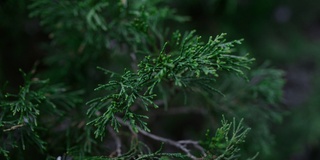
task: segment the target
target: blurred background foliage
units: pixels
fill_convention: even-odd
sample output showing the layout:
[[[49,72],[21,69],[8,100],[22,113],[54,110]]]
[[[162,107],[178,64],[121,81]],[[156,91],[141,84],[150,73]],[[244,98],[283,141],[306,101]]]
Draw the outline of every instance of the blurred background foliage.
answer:
[[[275,135],[275,146],[270,150],[269,159],[319,159],[320,155],[319,150],[320,146],[319,142],[320,136],[318,129],[320,124],[319,117],[320,104],[319,95],[319,82],[320,68],[319,63],[320,57],[320,2],[308,1],[284,0],[257,1],[247,0],[203,0],[197,1],[188,0],[184,1],[175,1],[172,5],[176,7],[181,14],[190,16],[191,20],[182,28],[195,28],[205,35],[210,35],[225,31],[230,37],[237,38],[244,38],[244,48],[254,55],[257,61],[257,65],[261,65],[267,61],[273,66],[284,71],[285,75],[284,99],[283,99],[285,114],[284,118],[281,123],[272,127],[272,134]],[[277,83],[271,78],[270,83]]]
[[[196,29],[198,34],[207,37],[223,32],[228,34],[228,39],[245,39],[244,44],[239,46],[240,53],[249,52],[256,60],[255,66],[256,70],[248,71],[250,82],[238,81],[234,84],[235,77],[229,76],[224,77],[218,87],[223,93],[237,91],[230,95],[226,94],[226,98],[215,96],[211,99],[206,99],[203,105],[208,106],[212,105],[221,107],[209,111],[219,116],[221,112],[225,112],[232,116],[236,115],[246,120],[256,132],[250,131],[245,148],[250,156],[254,151],[260,151],[260,159],[292,159],[296,160],[313,159],[320,159],[320,98],[320,67],[318,62],[320,58],[320,2],[308,0],[303,2],[296,0],[264,0],[259,1],[247,0],[181,0],[171,1],[167,0],[165,3],[175,10],[177,14],[189,17],[183,25],[169,21],[164,21],[164,25],[182,30],[191,30]],[[1,85],[8,81],[7,91],[12,92],[17,92],[17,87],[23,83],[19,68],[25,71],[29,71],[37,60],[44,60],[39,65],[38,70],[49,70],[44,77],[50,77],[50,81],[57,82],[63,80],[67,85],[71,85],[75,90],[79,89],[92,90],[96,84],[105,80],[104,76],[97,73],[96,66],[111,67],[117,62],[130,67],[130,58],[120,58],[124,55],[104,54],[103,46],[95,46],[95,42],[105,38],[95,32],[91,32],[92,27],[104,31],[103,27],[78,24],[77,28],[68,28],[68,19],[63,12],[56,14],[63,25],[65,31],[74,36],[65,38],[57,42],[52,41],[52,36],[62,36],[67,33],[60,32],[49,34],[53,29],[49,27],[41,27],[39,18],[30,18],[29,1],[6,0],[0,2],[0,79]],[[122,33],[124,25],[119,25],[118,31],[114,31],[114,38],[123,43],[129,43],[136,40],[134,32]],[[168,135],[173,136],[182,137],[186,134],[194,135],[196,131],[190,131],[182,130],[178,132],[172,128],[164,121],[157,121],[167,125]],[[84,44],[87,52],[103,55],[105,59],[100,56],[74,56],[73,49]],[[60,48],[51,48],[47,46],[49,42],[64,48],[65,54],[54,55]],[[280,88],[284,82],[283,98],[279,99],[283,93],[271,92],[269,87]],[[185,123],[187,118],[183,117],[174,122],[179,125]],[[119,62],[109,61],[110,56],[118,56]],[[111,48],[119,52],[124,48],[112,48],[112,41],[106,43],[110,44]],[[88,83],[85,77],[91,77],[95,83]],[[81,35],[90,40],[86,42],[81,41]],[[284,76],[285,82],[273,77],[279,77]],[[83,48],[78,48],[76,55],[81,53]],[[280,100],[283,102],[282,106],[274,103]],[[187,19],[184,17],[175,17],[182,21]],[[63,66],[65,69],[51,67],[49,66]],[[116,37],[117,33],[121,33],[123,37]],[[133,39],[122,38],[129,35]],[[89,8],[81,8],[78,10],[86,10]],[[116,21],[114,25],[123,23]],[[267,77],[260,81],[259,77]],[[78,34],[86,30],[85,34]],[[248,103],[252,107],[245,107]],[[222,106],[228,106],[233,109],[226,108]],[[279,112],[285,116],[278,116]],[[191,119],[191,123],[198,124]],[[83,116],[86,113],[78,113]],[[271,66],[276,69],[267,68]],[[175,133],[170,135],[170,131]],[[158,129],[150,127],[154,130]]]

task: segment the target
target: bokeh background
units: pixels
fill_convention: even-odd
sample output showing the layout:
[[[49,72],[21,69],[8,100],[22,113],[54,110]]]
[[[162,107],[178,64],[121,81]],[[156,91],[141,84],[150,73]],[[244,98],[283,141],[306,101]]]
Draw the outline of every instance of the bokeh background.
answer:
[[[197,33],[206,37],[224,32],[228,34],[228,39],[239,39],[244,38],[244,44],[240,48],[256,57],[256,66],[268,65],[284,71],[286,84],[283,89],[283,106],[284,117],[280,125],[276,125],[272,128],[275,144],[274,148],[267,156],[272,159],[290,159],[295,160],[320,159],[320,63],[320,1],[304,0],[306,1],[293,0],[177,0],[167,2],[178,14],[188,16],[190,20],[182,25],[173,26],[182,30],[189,30],[196,29]],[[35,62],[46,56],[43,43],[51,41],[48,34],[40,27],[38,19],[29,18],[28,0],[0,1],[0,79],[1,85],[8,81],[11,86],[19,86],[23,80],[19,71],[19,67],[26,71],[31,69]],[[169,26],[174,24],[166,24]]]

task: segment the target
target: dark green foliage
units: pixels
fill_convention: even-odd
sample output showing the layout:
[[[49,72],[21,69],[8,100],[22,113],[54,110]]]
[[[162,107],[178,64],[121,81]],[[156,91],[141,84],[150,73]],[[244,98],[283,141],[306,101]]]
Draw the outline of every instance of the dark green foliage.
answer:
[[[138,64],[139,69],[136,73],[128,71],[125,71],[124,75],[118,75],[111,73],[111,76],[116,76],[116,80],[110,80],[107,84],[99,86],[96,90],[103,89],[111,90],[116,92],[89,102],[88,104],[92,106],[88,114],[92,116],[101,110],[106,109],[102,116],[99,116],[88,124],[93,124],[99,128],[95,133],[97,137],[105,134],[105,126],[110,122],[113,127],[118,131],[119,124],[116,119],[115,113],[124,113],[123,119],[130,121],[132,127],[137,132],[137,125],[143,128],[144,130],[149,131],[143,119],[149,117],[134,113],[129,109],[139,101],[137,105],[147,110],[149,105],[153,105],[156,109],[158,106],[152,102],[155,96],[154,89],[161,81],[172,82],[175,86],[185,88],[190,88],[194,86],[200,88],[204,88],[204,91],[215,92],[218,90],[210,86],[210,83],[213,83],[221,70],[232,71],[240,75],[244,75],[240,68],[248,68],[248,64],[253,60],[245,57],[230,55],[231,50],[235,43],[240,43],[240,41],[227,42],[223,39],[223,35],[218,36],[214,39],[211,39],[205,44],[199,41],[200,37],[194,36],[190,33],[181,38],[181,34],[176,32],[173,37],[174,41],[168,45],[172,46],[170,53],[164,53],[165,46],[158,57],[152,58],[148,55],[142,62]]]
[[[251,130],[247,139],[248,148],[252,151],[259,152],[261,156],[265,156],[270,155],[274,145],[274,138],[270,127],[282,122],[283,109],[279,103],[282,98],[282,87],[284,83],[283,76],[283,72],[278,70],[266,68],[265,65],[249,72],[249,76],[250,82],[239,81],[235,84],[234,82],[237,77],[229,76],[223,79],[221,91],[226,94],[224,98],[217,97],[206,99],[207,103],[211,104],[210,109],[211,110],[219,113],[223,112],[228,117],[233,117],[244,118],[244,124],[250,126]],[[231,89],[234,92],[226,92]],[[264,87],[264,90],[260,89]],[[213,108],[212,106],[217,106]]]
[[[242,40],[227,41],[224,33],[204,40],[193,31],[177,31],[175,24],[180,24],[189,18],[176,15],[174,10],[161,0],[140,1],[112,0],[105,1],[85,0],[80,2],[71,0],[58,1],[36,0],[29,5],[30,18],[39,18],[40,24],[50,39],[49,43],[41,45],[45,56],[40,60],[39,71],[34,70],[27,74],[23,72],[24,83],[15,94],[7,94],[5,89],[1,89],[1,117],[0,125],[1,141],[0,154],[9,159],[27,159],[34,158],[33,152],[40,159],[70,159],[90,159],[94,160],[111,159],[117,160],[136,159],[239,159],[252,156],[261,151],[263,155],[271,146],[270,124],[281,120],[281,116],[278,112],[278,106],[282,96],[283,75],[281,71],[266,68],[250,69],[254,59],[238,50]],[[174,128],[174,132],[182,132],[186,135],[176,137],[165,129],[168,127]],[[246,118],[237,124],[234,118],[231,123],[226,120],[233,117]],[[188,121],[180,125],[174,125],[180,121],[184,121],[183,116],[187,113]],[[205,138],[200,138],[208,129],[217,133],[213,135],[208,132]],[[162,112],[166,115],[173,114],[173,118],[161,117]],[[221,120],[221,114],[226,115],[221,124],[214,123]],[[202,118],[196,119],[198,113]],[[243,143],[246,137],[248,143]],[[248,128],[252,128],[250,134]]]
[[[222,127],[217,129],[215,135],[211,137],[209,130],[207,131],[206,135],[206,139],[200,143],[208,149],[208,154],[205,159],[216,159],[218,160],[223,159],[227,159],[231,160],[234,159],[238,159],[240,156],[238,152],[240,151],[239,145],[245,142],[245,139],[250,129],[248,128],[244,128],[242,125],[243,119],[242,119],[237,126],[235,119],[233,119],[233,122],[228,122],[223,116],[222,123]]]
[[[41,80],[34,76],[35,72],[35,67],[31,72],[27,74],[21,71],[24,79],[24,85],[20,87],[19,93],[15,94],[2,94],[0,108],[1,106],[1,118],[0,125],[1,129],[2,145],[1,149],[5,157],[9,158],[8,152],[16,148],[26,150],[26,147],[30,145],[34,145],[43,153],[46,149],[46,142],[42,140],[38,132],[43,132],[47,127],[48,123],[44,124],[41,118],[50,118],[52,116],[64,116],[66,112],[75,107],[75,104],[81,102],[78,96],[81,92],[68,93],[62,85],[53,85],[49,83],[49,80]]]

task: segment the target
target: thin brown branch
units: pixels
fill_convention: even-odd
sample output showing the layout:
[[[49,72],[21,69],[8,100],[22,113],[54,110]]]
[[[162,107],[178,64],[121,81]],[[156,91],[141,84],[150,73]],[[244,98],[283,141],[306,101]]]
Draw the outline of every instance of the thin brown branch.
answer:
[[[132,60],[131,66],[134,71],[137,71],[138,69],[137,60],[136,56],[134,52],[133,52],[129,54],[131,55],[130,56]]]
[[[24,126],[24,124],[17,124],[19,125],[15,125],[7,129],[4,129],[3,132],[6,132],[14,130],[18,128],[20,128]]]
[[[108,127],[107,126],[108,130],[115,141],[116,146],[116,150],[117,156],[121,156],[121,140],[117,135],[113,129],[109,126]]]
[[[202,153],[202,155],[206,156],[205,149],[204,148],[200,146],[198,141],[190,140],[181,140],[177,142],[179,143],[186,146],[186,145],[191,144],[192,145]]]
[[[202,153],[205,157],[206,154],[203,154],[204,153],[204,149],[199,145],[198,146],[198,142],[192,140],[188,140],[176,141],[166,138],[155,135],[151,133],[147,132],[144,130],[138,127],[138,129],[139,133],[152,139],[158,141],[166,143],[170,145],[174,146],[179,149],[186,153],[188,157],[195,160],[198,159],[200,159],[193,155],[192,155],[189,149],[187,149],[186,143],[188,143],[192,144],[198,149],[202,152]],[[128,123],[122,120],[121,118],[117,117],[118,122],[122,124],[123,125],[128,126],[126,127],[131,128],[131,125]]]

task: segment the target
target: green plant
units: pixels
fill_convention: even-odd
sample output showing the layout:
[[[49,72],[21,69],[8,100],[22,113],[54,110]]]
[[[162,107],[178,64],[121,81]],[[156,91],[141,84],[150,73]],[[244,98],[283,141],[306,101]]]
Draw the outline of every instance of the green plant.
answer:
[[[216,160],[225,159],[236,159],[240,157],[241,156],[237,153],[241,150],[238,146],[238,145],[244,142],[246,137],[246,136],[250,130],[249,128],[245,128],[242,126],[243,118],[238,124],[237,126],[235,119],[235,117],[232,122],[228,122],[223,116],[222,122],[221,120],[222,126],[222,127],[217,129],[215,135],[216,136],[211,136],[209,130],[207,131],[205,140],[201,142],[207,149],[208,147],[208,151],[207,159],[218,159]],[[257,155],[251,158],[251,159],[255,159],[256,158],[258,154]]]
[[[176,15],[174,10],[166,6],[165,1],[158,0],[146,1],[136,1],[116,0],[102,1],[86,0],[79,2],[70,0],[62,1],[38,0],[29,5],[30,16],[40,18],[40,23],[51,39],[50,44],[43,45],[46,55],[40,62],[39,71],[34,67],[29,74],[23,73],[24,83],[15,94],[7,94],[5,89],[1,89],[1,132],[2,144],[0,152],[6,158],[19,159],[23,157],[37,156],[44,159],[106,159],[237,159],[248,154],[251,158],[259,149],[253,149],[246,153],[240,150],[251,126],[267,128],[270,116],[280,117],[269,105],[276,106],[281,99],[282,73],[276,70],[260,69],[249,71],[254,59],[247,54],[237,53],[236,45],[240,45],[242,40],[227,41],[224,34],[204,40],[193,31],[180,32],[166,26],[167,23],[180,24],[189,18]],[[186,131],[187,136],[183,136],[178,139],[160,135],[159,128],[177,127],[174,123],[185,119],[184,114],[195,123],[200,123],[199,128]],[[266,116],[260,119],[262,125],[249,121],[241,120],[237,126],[234,118],[231,124],[223,117],[221,127],[213,122],[221,119],[221,114],[225,114],[227,118],[232,117],[254,119],[248,115],[253,112],[260,113],[265,112]],[[216,134],[212,137],[208,132],[205,138],[201,139],[207,129],[216,130]],[[255,131],[255,136],[268,137],[268,128],[261,134]],[[199,114],[206,120],[197,120],[190,118]],[[172,119],[160,118],[161,114],[173,115]],[[270,83],[270,74],[277,83]],[[263,142],[264,138],[256,138]],[[239,89],[232,91],[232,87]],[[30,151],[36,155],[29,155]]]

